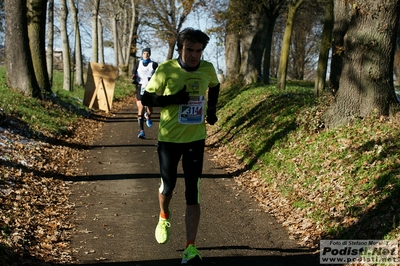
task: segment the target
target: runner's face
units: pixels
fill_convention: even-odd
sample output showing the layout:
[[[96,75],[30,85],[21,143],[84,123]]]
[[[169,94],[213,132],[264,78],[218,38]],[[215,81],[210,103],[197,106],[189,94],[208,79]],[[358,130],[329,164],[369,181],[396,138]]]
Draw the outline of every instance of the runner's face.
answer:
[[[189,67],[195,67],[199,64],[202,54],[203,48],[203,44],[201,43],[194,43],[186,41],[185,40],[181,53],[181,57],[184,63]]]
[[[143,51],[142,58],[145,60],[149,59],[150,55],[150,53],[148,52],[144,52]]]

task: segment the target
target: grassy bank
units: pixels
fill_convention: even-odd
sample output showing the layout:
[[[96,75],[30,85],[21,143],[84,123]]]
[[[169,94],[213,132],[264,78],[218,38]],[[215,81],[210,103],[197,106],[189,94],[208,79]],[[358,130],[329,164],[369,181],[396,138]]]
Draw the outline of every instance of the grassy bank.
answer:
[[[399,163],[400,133],[399,122],[381,117],[371,117],[360,121],[354,125],[328,130],[324,129],[320,117],[329,101],[329,97],[315,99],[312,95],[313,85],[291,83],[283,93],[275,90],[274,86],[253,85],[242,88],[225,88],[222,93],[218,114],[219,120],[217,127],[210,127],[210,136],[209,145],[214,146],[215,157],[231,158],[226,164],[232,166],[232,155],[241,165],[231,170],[237,177],[237,181],[248,188],[268,211],[274,214],[302,244],[312,246],[318,243],[320,239],[334,238],[339,239],[400,239],[400,172]]]
[[[50,102],[41,101],[37,99],[26,97],[9,89],[6,84],[6,71],[4,67],[0,67],[0,106],[4,111],[4,113],[9,115],[18,120],[29,128],[33,134],[35,132],[45,131],[48,133],[57,135],[64,134],[72,134],[75,121],[80,117],[89,115],[87,107],[83,105],[83,101],[85,88],[80,86],[74,86],[73,91],[67,91],[62,88],[63,84],[63,73],[58,71],[54,72],[53,86],[52,90],[57,97]],[[114,102],[117,102],[132,93],[132,86],[127,79],[120,78],[116,82],[114,93]]]

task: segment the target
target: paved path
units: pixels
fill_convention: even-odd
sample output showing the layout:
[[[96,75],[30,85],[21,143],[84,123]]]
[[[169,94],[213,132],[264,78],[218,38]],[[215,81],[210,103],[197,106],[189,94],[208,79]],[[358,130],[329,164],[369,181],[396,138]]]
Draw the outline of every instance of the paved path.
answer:
[[[76,204],[77,234],[72,237],[72,245],[76,251],[76,264],[85,265],[112,265],[159,266],[180,265],[181,256],[185,242],[184,215],[185,209],[184,200],[183,179],[179,179],[171,204],[173,214],[170,240],[167,244],[159,245],[154,239],[154,230],[158,220],[158,207],[157,192],[160,180],[156,147],[156,138],[158,123],[155,118],[152,128],[145,128],[147,140],[137,139],[138,129],[135,106],[132,102],[106,121],[102,131],[97,137],[83,166],[88,175],[77,178],[72,187],[73,193],[72,200]],[[200,251],[204,261],[203,265],[243,266],[266,265],[319,265],[319,256],[306,249],[299,247],[288,235],[285,229],[259,207],[256,201],[252,200],[248,194],[240,189],[228,174],[212,163],[207,152],[201,188],[202,194],[202,215],[196,245]]]

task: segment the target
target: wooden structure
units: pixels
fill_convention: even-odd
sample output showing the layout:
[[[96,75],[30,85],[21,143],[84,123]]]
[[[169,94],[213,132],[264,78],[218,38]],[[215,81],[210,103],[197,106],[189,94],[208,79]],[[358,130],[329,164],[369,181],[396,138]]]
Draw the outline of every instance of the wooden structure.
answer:
[[[84,105],[94,109],[105,111],[107,113],[111,110],[112,106],[113,97],[114,93],[115,81],[118,75],[118,68],[111,65],[101,64],[90,61],[87,75],[87,79],[85,89],[84,99],[83,101]]]

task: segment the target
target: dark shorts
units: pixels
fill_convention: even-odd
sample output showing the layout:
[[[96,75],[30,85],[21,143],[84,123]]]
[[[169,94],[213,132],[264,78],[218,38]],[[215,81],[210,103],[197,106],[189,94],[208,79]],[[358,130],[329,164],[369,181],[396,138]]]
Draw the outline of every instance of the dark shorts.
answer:
[[[158,142],[158,152],[161,177],[162,182],[160,188],[160,193],[165,196],[171,196],[176,185],[178,164],[182,157],[182,166],[184,174],[185,186],[185,196],[187,205],[194,205],[200,203],[200,178],[202,173],[204,154],[205,140],[195,141],[196,142],[183,143]]]

